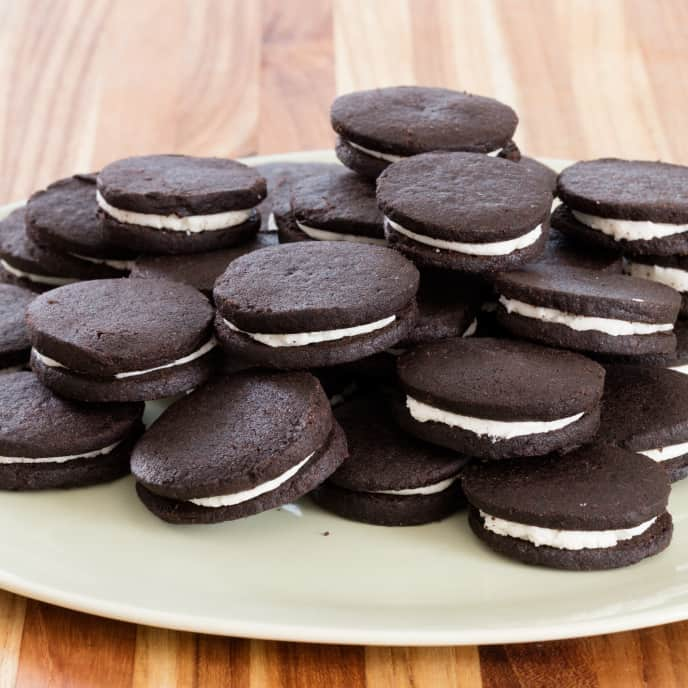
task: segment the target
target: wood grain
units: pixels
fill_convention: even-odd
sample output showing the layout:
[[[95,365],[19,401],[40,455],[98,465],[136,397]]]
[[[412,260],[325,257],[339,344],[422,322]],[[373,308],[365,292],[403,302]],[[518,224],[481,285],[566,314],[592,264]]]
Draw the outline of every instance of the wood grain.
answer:
[[[616,155],[688,162],[685,116],[688,94],[687,45],[688,5],[680,0],[518,0],[129,0],[0,0],[0,202],[21,198],[59,176],[95,168],[116,157],[132,153],[169,151],[224,155],[276,152],[332,146],[328,107],[335,93],[397,83],[425,83],[480,92],[510,102],[521,115],[517,141],[528,154],[570,158]],[[104,620],[0,593],[0,686],[178,686],[274,688],[297,686],[482,687],[682,687],[688,685],[688,622],[596,638],[524,645],[456,648],[364,648],[292,644],[198,636]]]

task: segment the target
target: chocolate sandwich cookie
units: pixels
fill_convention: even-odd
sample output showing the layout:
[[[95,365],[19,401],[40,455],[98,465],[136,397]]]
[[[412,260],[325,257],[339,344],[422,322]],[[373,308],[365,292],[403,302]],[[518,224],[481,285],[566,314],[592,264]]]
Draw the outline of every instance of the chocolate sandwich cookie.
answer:
[[[680,316],[688,317],[688,256],[677,255],[673,256],[661,256],[639,255],[634,257],[627,257],[625,271],[632,276],[657,282],[669,286],[681,294],[681,303]]]
[[[339,165],[338,168],[317,176],[312,176],[292,183],[288,215],[282,218],[278,227],[281,242],[312,240],[345,241],[382,245],[386,245],[382,214],[377,205],[374,184]]]
[[[299,162],[275,162],[257,165],[256,169],[266,181],[267,187],[267,195],[257,208],[261,216],[261,226],[260,231],[265,232],[277,231],[280,218],[287,217],[289,212],[289,196],[292,183],[297,182],[307,177],[324,174],[332,170],[341,169],[341,165],[337,163]]]
[[[460,485],[460,473],[469,459],[402,434],[394,427],[391,417],[380,400],[372,397],[360,397],[345,402],[335,409],[335,415],[347,438],[350,456],[330,478],[311,493],[313,500],[322,507],[348,519],[384,526],[412,526],[440,520],[453,513],[465,504]]]
[[[328,399],[316,379],[306,372],[284,372],[249,371],[231,376],[221,376],[171,406],[147,432],[134,449],[131,464],[139,496],[148,509],[164,520],[173,523],[212,523],[245,517],[295,501],[327,479],[347,456],[347,444],[342,430],[334,420]]]
[[[134,262],[130,277],[135,278],[143,278],[166,279],[187,284],[197,289],[210,297],[216,280],[233,260],[256,250],[277,244],[277,236],[271,233],[259,233],[254,238],[235,247],[216,251],[183,255],[142,256]]]
[[[543,255],[537,260],[537,264],[579,268],[615,273],[621,273],[623,269],[623,258],[618,251],[601,247],[591,247],[574,239],[558,230],[550,228],[549,237]]]
[[[418,289],[419,275],[415,267],[400,254],[388,248],[347,242],[309,241],[286,244],[254,252],[233,261],[215,285],[214,298],[218,310],[215,325],[218,338],[229,353],[262,365],[278,368],[308,368],[329,366],[360,359],[391,347],[409,335],[414,325],[417,309],[415,296]]]
[[[453,449],[469,456],[492,459],[540,455],[553,451],[570,449],[591,439],[598,429],[605,370],[596,363],[580,355],[542,347],[526,342],[481,338],[454,338],[418,347],[398,358],[397,370],[402,394],[395,404],[395,415],[402,428],[423,440]]]
[[[265,181],[255,169],[229,159],[192,157],[180,155],[151,155],[123,159],[107,165],[98,175],[96,196],[100,211],[100,217],[106,238],[116,246],[145,253],[177,254],[211,251],[233,246],[251,238],[260,228],[260,216],[255,208],[266,195]]]
[[[551,192],[522,166],[502,159],[468,153],[431,153],[410,158],[392,165],[378,178],[377,191],[378,203],[385,216],[385,230],[388,243],[421,266],[480,273],[515,268],[538,257],[543,251],[548,236]]]
[[[581,570],[609,569],[630,565],[664,550],[670,543],[673,528],[671,516],[666,510],[670,487],[666,474],[657,463],[647,457],[619,448],[602,445],[589,445],[563,456],[553,455],[515,461],[474,464],[466,469],[462,483],[469,505],[469,523],[475,534],[496,552],[525,563],[562,569]]]
[[[128,473],[131,449],[143,430],[141,419],[144,405],[140,403],[86,405],[62,399],[43,386],[31,372],[14,372],[3,376],[0,386],[0,490],[27,490],[76,487],[111,481]]]
[[[206,297],[188,285],[157,279],[116,279],[85,282],[58,288],[35,299],[27,311],[27,325],[32,346],[31,365],[41,381],[55,392],[65,397],[90,402],[139,401],[167,397],[193,389],[207,379],[216,364],[216,341],[212,331],[214,310]]]
[[[98,205],[96,199],[96,174],[83,174],[60,180],[31,196],[26,207],[26,232],[30,239],[46,249],[69,254],[82,260],[109,268],[111,274],[102,274],[101,277],[116,276],[128,273],[135,255],[127,249],[118,249],[109,245],[98,217]]]
[[[29,361],[30,345],[25,325],[25,316],[27,307],[35,297],[35,293],[17,286],[9,284],[0,284],[0,373],[8,372],[26,365]]]
[[[684,190],[688,187],[688,167],[660,162],[602,159],[577,163],[565,169],[558,177],[558,194],[564,204],[554,214],[552,224],[559,229],[590,243],[603,246],[620,248],[628,255],[658,255],[667,256],[688,254],[688,198]]]
[[[337,97],[331,108],[331,124],[338,137],[335,152],[342,163],[364,177],[375,179],[390,164],[414,155],[436,151],[463,151],[519,159],[521,155],[512,140],[518,121],[516,114],[510,107],[490,98],[439,88],[412,86],[402,86],[354,92]]]
[[[25,207],[15,210],[0,223],[0,267],[1,281],[18,285],[36,292],[47,291],[59,286],[82,280],[90,280],[119,274],[107,265],[91,263],[66,254],[43,248],[28,238],[25,229]]]
[[[557,179],[557,173],[553,169],[541,162],[533,158],[525,156],[521,156],[519,162],[520,165],[526,169],[530,175],[540,180],[542,184],[548,188],[554,196],[556,195]]]
[[[676,339],[673,331],[681,301],[679,293],[661,284],[624,275],[598,272],[576,268],[565,268],[554,265],[531,265],[518,271],[500,274],[495,281],[495,287],[499,295],[498,321],[514,335],[556,346],[599,354],[631,355],[670,354],[676,350]]]
[[[610,364],[606,366],[606,378],[600,429],[598,435],[599,441],[642,454],[658,462],[667,472],[672,482],[684,478],[688,473],[688,378],[674,371],[658,367]]]

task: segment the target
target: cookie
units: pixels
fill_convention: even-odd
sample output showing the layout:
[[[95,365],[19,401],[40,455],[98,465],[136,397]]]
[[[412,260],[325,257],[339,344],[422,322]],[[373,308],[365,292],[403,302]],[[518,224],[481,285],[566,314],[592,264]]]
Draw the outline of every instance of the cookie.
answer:
[[[548,265],[532,265],[518,271],[500,274],[495,281],[495,287],[499,295],[498,321],[514,335],[555,346],[600,354],[629,355],[670,354],[676,350],[676,339],[673,331],[681,301],[680,295],[672,289],[661,284],[624,275]]]
[[[581,355],[542,347],[527,342],[482,338],[453,338],[415,348],[398,359],[397,369],[402,395],[395,404],[395,415],[402,428],[420,439],[453,449],[466,455],[489,459],[542,455],[552,451],[571,449],[590,440],[598,429],[601,397],[603,392],[604,368]]]
[[[176,254],[212,251],[236,245],[253,237],[260,227],[260,216],[255,208],[266,195],[265,181],[255,169],[229,159],[192,157],[180,155],[151,155],[123,159],[107,165],[97,176],[97,199],[103,231],[108,241],[119,247],[144,253]]]
[[[82,260],[111,268],[114,276],[128,273],[135,254],[125,249],[118,249],[109,245],[98,218],[98,205],[96,201],[96,176],[92,174],[83,174],[60,180],[31,196],[26,207],[26,232],[30,239],[46,249],[69,254]]]
[[[183,255],[142,256],[134,262],[130,277],[135,278],[147,278],[166,279],[187,284],[202,292],[210,298],[216,280],[233,260],[248,253],[269,246],[276,245],[277,237],[273,234],[265,232],[257,234],[254,238],[235,247],[216,251]]]
[[[672,482],[688,476],[688,379],[679,373],[664,368],[633,365],[620,365],[610,364],[606,366],[606,378],[600,429],[598,435],[599,441],[642,454],[658,462],[667,472]]]
[[[336,154],[342,163],[364,177],[374,179],[390,164],[411,156],[434,151],[459,151],[506,156],[518,160],[521,155],[512,140],[518,121],[516,114],[510,107],[490,98],[439,88],[412,86],[400,86],[347,93],[335,99],[330,112],[332,126],[337,135]]]
[[[378,178],[377,189],[378,204],[385,216],[385,231],[389,244],[423,267],[458,270],[473,273],[483,273],[516,268],[541,256],[548,236],[551,193],[523,167],[502,159],[467,153],[431,153],[410,158],[392,165]]]
[[[26,321],[32,347],[31,364],[41,382],[63,397],[89,402],[112,402],[149,400],[176,395],[194,388],[206,380],[216,364],[216,342],[212,330],[214,310],[206,297],[188,285],[157,279],[115,279],[85,282],[58,288],[35,299],[28,308]]]
[[[681,303],[680,316],[688,318],[688,256],[663,256],[639,255],[632,258],[630,257],[626,260],[625,271],[632,276],[664,284],[681,293]]]
[[[136,479],[138,495],[149,510],[164,520],[173,523],[212,523],[250,516],[297,500],[328,478],[348,455],[344,433],[333,418],[329,402],[317,380],[306,372],[247,371],[230,376],[220,376],[170,407],[146,433],[132,452],[131,469]]]
[[[460,486],[460,474],[468,458],[417,440],[399,432],[381,401],[375,397],[365,396],[346,401],[335,409],[335,416],[347,438],[350,456],[330,478],[311,493],[312,499],[323,508],[349,519],[377,525],[392,526],[411,526],[441,520],[465,505]]]
[[[553,226],[594,245],[620,248],[628,255],[688,255],[688,201],[684,190],[688,187],[688,167],[660,162],[600,159],[577,163],[567,168],[559,175],[557,193],[565,205],[553,217]]]
[[[25,326],[25,315],[27,307],[36,296],[33,292],[11,284],[0,284],[0,373],[22,367],[28,363],[30,350],[30,345]]]
[[[278,227],[278,218],[287,216],[289,209],[289,194],[292,183],[313,175],[320,175],[332,170],[342,169],[339,163],[300,162],[275,162],[257,165],[256,169],[266,181],[267,187],[267,195],[257,208],[261,216],[261,226],[260,231],[265,232],[277,231]]]
[[[622,273],[624,264],[622,256],[618,251],[597,246],[593,247],[580,242],[554,228],[550,228],[549,237],[543,254],[535,263],[540,264],[546,264],[556,266],[571,267],[615,273]]]
[[[489,547],[501,554],[528,564],[575,570],[609,569],[630,565],[664,550],[670,543],[672,532],[672,518],[666,510],[669,493],[669,484],[666,474],[658,464],[647,457],[615,447],[600,445],[589,445],[563,456],[552,455],[515,461],[474,464],[465,471],[462,484],[469,504],[469,523],[475,534]]]
[[[543,185],[550,190],[553,195],[556,195],[557,179],[557,172],[543,163],[533,158],[525,156],[521,156],[518,162],[522,167],[526,168],[530,175],[540,180]]]
[[[386,246],[382,214],[377,205],[374,185],[353,172],[340,167],[319,175],[292,182],[287,216],[282,218],[278,226],[280,242],[288,242],[310,240],[346,241]]]
[[[128,473],[131,449],[143,430],[142,421],[143,403],[126,404],[88,405],[62,399],[43,386],[31,372],[16,372],[4,375],[0,387],[0,490],[28,490],[76,487],[111,481]]]
[[[88,262],[66,254],[43,248],[29,239],[25,230],[25,207],[15,210],[0,222],[0,280],[6,283],[10,283],[27,288],[35,292],[47,291],[59,286],[79,281],[103,278],[121,274],[110,266]]]
[[[347,242],[310,241],[286,244],[257,251],[233,261],[215,285],[214,298],[218,310],[215,323],[218,339],[229,354],[266,366],[286,369],[324,367],[360,359],[391,347],[408,336],[414,325],[417,310],[415,296],[418,289],[419,275],[415,267],[400,254],[388,248]]]

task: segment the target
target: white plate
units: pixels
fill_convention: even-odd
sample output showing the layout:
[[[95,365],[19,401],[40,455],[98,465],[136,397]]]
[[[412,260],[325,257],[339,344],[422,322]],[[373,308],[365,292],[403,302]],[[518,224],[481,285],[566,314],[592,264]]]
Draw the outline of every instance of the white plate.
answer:
[[[618,631],[688,618],[688,483],[675,485],[670,505],[676,525],[673,545],[665,553],[623,570],[589,573],[562,572],[523,566],[493,554],[471,535],[463,513],[433,525],[408,528],[388,528],[362,525],[331,516],[303,500],[295,510],[280,509],[241,521],[211,526],[170,526],[158,520],[138,502],[130,478],[105,486],[61,492],[0,494],[0,522],[5,524],[0,542],[0,587],[68,608],[150,625],[217,634],[302,641],[402,645],[472,644],[546,640]],[[263,157],[259,161],[331,159],[331,153]]]

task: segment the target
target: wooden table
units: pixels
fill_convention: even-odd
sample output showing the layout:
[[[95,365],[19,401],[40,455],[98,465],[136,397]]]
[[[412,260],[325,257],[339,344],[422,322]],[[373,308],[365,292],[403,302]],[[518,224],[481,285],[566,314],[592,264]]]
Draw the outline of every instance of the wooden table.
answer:
[[[516,140],[528,154],[564,158],[612,156],[655,158],[687,163],[688,57],[688,4],[681,1],[436,0],[1,0],[0,5],[0,170],[0,203],[18,199],[62,175],[96,168],[112,159],[147,152],[177,152],[234,156],[333,146],[327,110],[334,94],[365,87],[412,82],[453,87],[493,96],[512,104],[521,116]],[[281,686],[482,686],[688,686],[688,623],[589,639],[516,646],[400,649],[321,646],[217,638],[154,629],[100,619],[0,593],[0,686],[244,686],[277,688]]]

